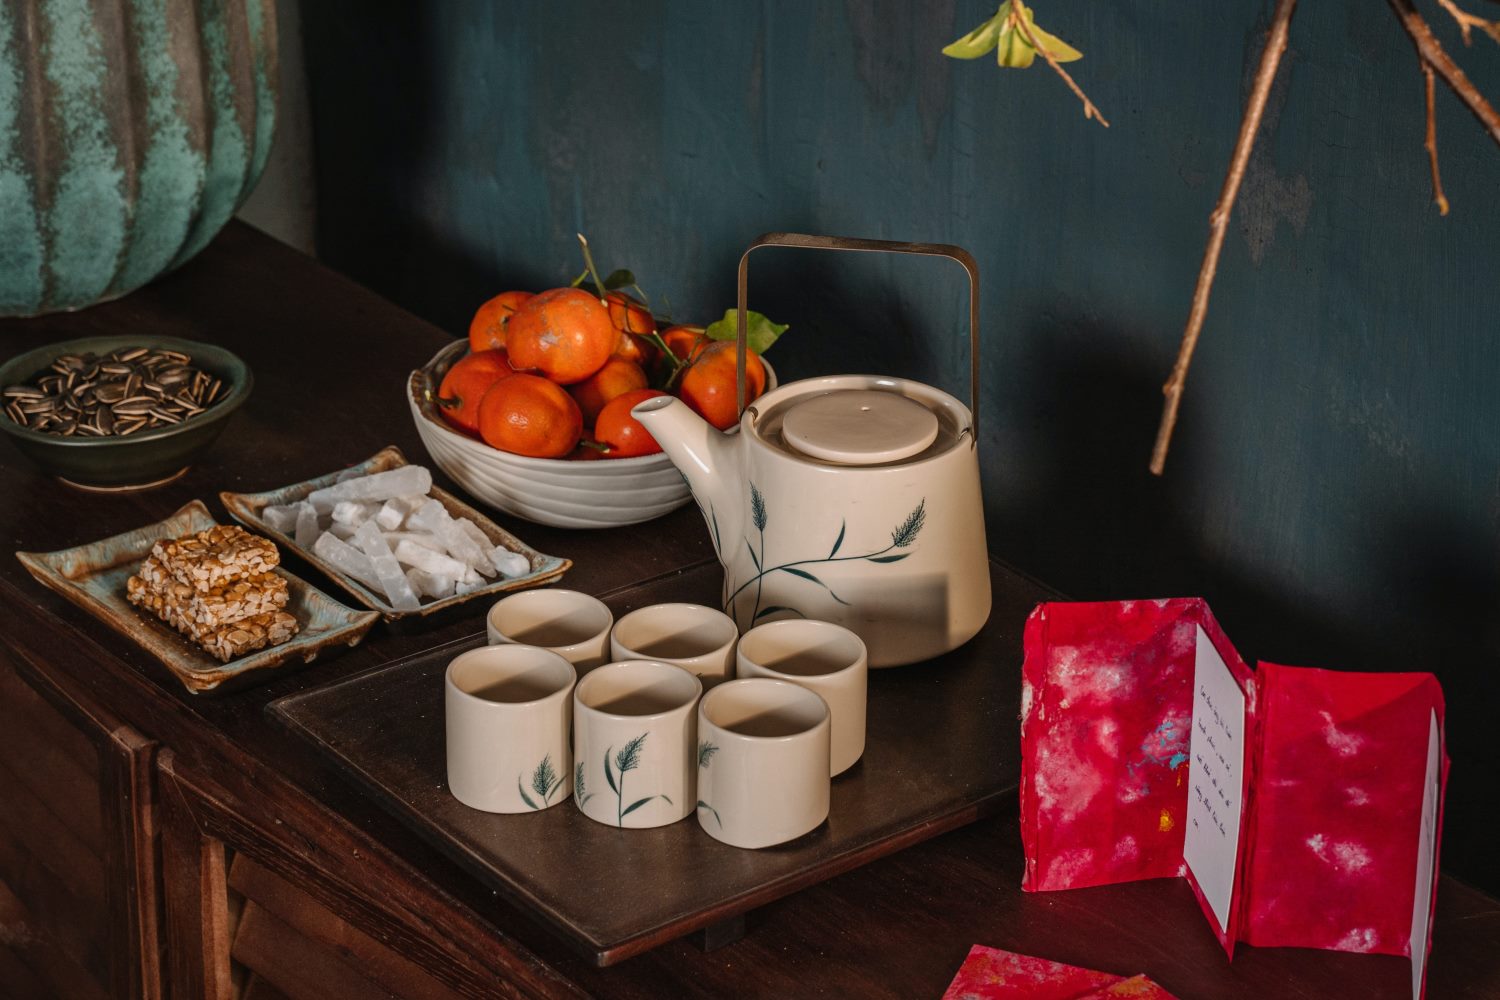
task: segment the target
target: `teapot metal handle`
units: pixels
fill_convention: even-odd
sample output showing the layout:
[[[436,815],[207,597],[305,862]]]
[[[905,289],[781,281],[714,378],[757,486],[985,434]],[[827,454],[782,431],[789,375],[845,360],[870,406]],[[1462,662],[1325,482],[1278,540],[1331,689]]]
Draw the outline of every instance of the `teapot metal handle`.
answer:
[[[738,265],[737,298],[737,365],[736,390],[737,410],[742,415],[746,405],[746,380],[748,260],[754,250],[769,246],[844,251],[899,253],[946,257],[959,263],[967,271],[970,294],[970,386],[971,440],[977,442],[977,425],[979,413],[979,276],[976,262],[968,251],[955,245],[905,242],[778,232],[760,235],[744,251]]]

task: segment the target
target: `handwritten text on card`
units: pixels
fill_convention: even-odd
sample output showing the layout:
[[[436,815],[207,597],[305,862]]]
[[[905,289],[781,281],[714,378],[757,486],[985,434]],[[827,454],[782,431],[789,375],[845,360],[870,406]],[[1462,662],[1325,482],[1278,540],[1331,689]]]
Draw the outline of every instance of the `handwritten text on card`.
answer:
[[[1222,928],[1227,929],[1236,866],[1242,807],[1241,796],[1245,750],[1245,695],[1201,626],[1197,630],[1189,775],[1190,793],[1188,798],[1184,858]]]

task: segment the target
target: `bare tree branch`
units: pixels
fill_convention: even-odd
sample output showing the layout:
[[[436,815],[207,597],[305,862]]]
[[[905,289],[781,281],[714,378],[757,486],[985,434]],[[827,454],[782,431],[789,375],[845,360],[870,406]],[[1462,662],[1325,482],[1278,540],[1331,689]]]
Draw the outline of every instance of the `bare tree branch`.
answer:
[[[1454,0],[1437,0],[1459,26],[1465,47],[1472,45],[1471,29],[1477,27],[1500,45],[1500,23],[1470,14],[1458,7]]]
[[[1410,0],[1387,0],[1416,47],[1419,59],[1434,70],[1461,101],[1465,104],[1495,141],[1500,145],[1500,115],[1446,53]]]
[[[1435,76],[1431,66],[1423,62],[1422,67],[1425,84],[1426,132],[1424,145],[1429,155],[1432,176],[1433,198],[1439,209],[1440,215],[1446,216],[1449,211],[1449,204],[1442,187],[1436,137],[1435,108]]]
[[[1249,98],[1246,105],[1235,149],[1217,203],[1210,217],[1210,233],[1177,359],[1163,391],[1166,398],[1150,465],[1151,473],[1162,475],[1176,421],[1188,371],[1202,328],[1227,228],[1280,60],[1287,46],[1290,22],[1297,0],[1278,0]]]
[[[1073,79],[1061,66],[1044,46],[1039,44],[1025,17],[1020,14],[1021,4],[1011,4],[1010,21],[1017,27],[1030,45],[1039,52],[1050,66],[1062,79],[1083,104],[1086,119],[1091,117],[1097,119],[1102,126],[1108,128],[1110,124]]]

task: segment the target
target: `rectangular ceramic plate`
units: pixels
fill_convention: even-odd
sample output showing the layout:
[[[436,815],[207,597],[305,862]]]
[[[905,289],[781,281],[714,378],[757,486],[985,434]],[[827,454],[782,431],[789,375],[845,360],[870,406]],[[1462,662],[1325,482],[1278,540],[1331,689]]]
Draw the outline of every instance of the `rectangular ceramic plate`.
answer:
[[[572,564],[570,560],[540,553],[456,497],[434,485],[429,495],[440,502],[452,517],[468,518],[495,544],[526,556],[531,566],[531,573],[521,577],[501,579],[468,593],[425,603],[418,611],[404,612],[394,609],[383,593],[378,594],[362,583],[340,571],[314,552],[297,544],[292,538],[271,528],[262,520],[261,512],[267,506],[292,504],[305,498],[315,490],[333,485],[342,478],[381,472],[409,464],[396,446],[388,446],[366,461],[350,468],[277,489],[258,493],[220,493],[221,501],[232,516],[254,532],[263,534],[316,567],[348,591],[363,605],[379,612],[388,621],[414,617],[421,618],[474,599],[556,582]]]
[[[379,803],[448,856],[599,965],[609,965],[693,931],[718,925],[773,900],[964,824],[1007,803],[1012,810],[1020,760],[1017,739],[1022,622],[1046,590],[991,564],[995,605],[988,625],[967,645],[927,663],[870,672],[866,749],[861,761],[833,781],[829,821],[802,838],[764,850],[738,850],[708,836],[693,816],[663,828],[621,830],[588,820],[570,800],[524,816],[490,814],[467,807],[449,795],[446,779],[442,674],[452,657],[485,641],[481,633],[268,704],[267,710],[362,783]],[[616,617],[645,605],[679,601],[716,604],[723,574],[715,562],[603,596]]]
[[[310,663],[326,649],[356,645],[378,619],[378,614],[349,609],[280,567],[275,571],[288,582],[288,603],[285,610],[297,617],[300,632],[287,642],[222,663],[154,617],[130,605],[126,598],[126,580],[135,573],[157,540],[177,538],[205,530],[217,524],[202,501],[194,500],[161,522],[78,547],[47,553],[16,552],[17,558],[37,580],[134,641],[158,658],[193,694],[206,692],[256,671],[295,662]]]

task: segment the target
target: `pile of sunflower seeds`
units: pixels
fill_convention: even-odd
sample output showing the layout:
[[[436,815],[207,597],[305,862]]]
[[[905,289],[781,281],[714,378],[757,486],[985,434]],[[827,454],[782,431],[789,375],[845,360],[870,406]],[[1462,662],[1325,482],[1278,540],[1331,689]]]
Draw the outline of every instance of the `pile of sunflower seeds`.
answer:
[[[171,350],[129,346],[100,357],[92,353],[61,355],[46,371],[28,383],[3,388],[5,414],[21,427],[62,436],[127,436],[143,430],[178,424],[203,412],[229,393],[221,379],[192,366],[190,355]]]

